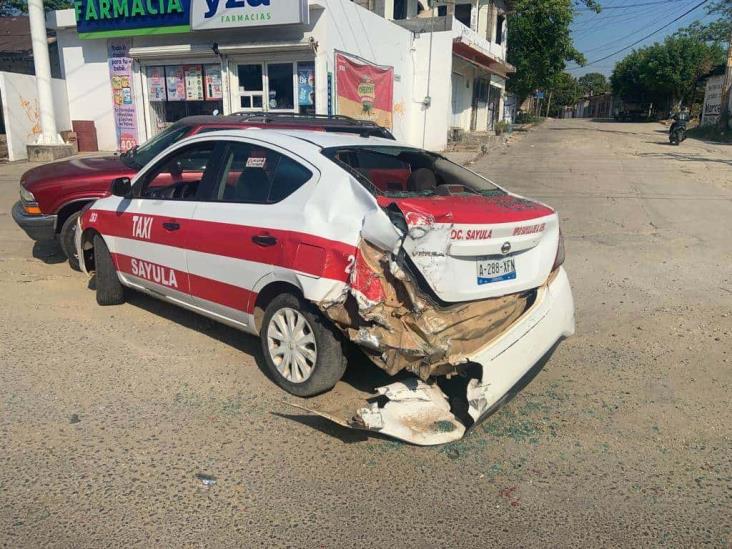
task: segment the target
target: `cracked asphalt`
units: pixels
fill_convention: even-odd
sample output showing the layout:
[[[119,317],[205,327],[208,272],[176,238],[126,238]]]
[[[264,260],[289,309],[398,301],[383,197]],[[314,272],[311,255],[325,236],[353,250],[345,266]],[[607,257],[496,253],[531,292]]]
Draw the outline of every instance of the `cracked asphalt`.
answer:
[[[194,546],[215,547],[274,546],[308,547],[603,546],[732,546],[732,411],[732,147],[687,140],[678,147],[668,146],[663,125],[577,120],[549,121],[477,161],[473,168],[514,191],[547,202],[560,211],[577,311],[577,335],[561,344],[547,365],[519,395],[462,441],[438,448],[420,448],[345,429],[286,405],[287,396],[267,379],[258,365],[258,343],[254,338],[142,295],[119,307],[99,308],[84,276],[68,269],[54,246],[33,245],[8,214],[17,196],[17,181],[29,163],[0,165],[0,545],[8,547]],[[377,371],[354,358],[345,383],[379,378]]]

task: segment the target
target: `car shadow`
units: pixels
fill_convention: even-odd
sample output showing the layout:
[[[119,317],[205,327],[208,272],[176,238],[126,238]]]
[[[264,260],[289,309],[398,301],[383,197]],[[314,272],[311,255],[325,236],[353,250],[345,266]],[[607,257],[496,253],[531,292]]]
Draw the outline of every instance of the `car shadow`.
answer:
[[[155,298],[140,292],[128,290],[126,300],[128,304],[177,324],[190,330],[194,330],[233,348],[254,358],[256,364],[261,373],[276,386],[271,374],[266,365],[261,349],[259,338],[170,303]],[[404,372],[391,376],[379,368],[356,346],[346,342],[345,351],[347,362],[347,369],[340,382],[349,386],[355,392],[373,394],[376,387],[395,382],[410,376]],[[341,426],[321,416],[304,414],[285,414],[272,412],[276,415],[307,425],[347,443],[362,441],[376,434],[378,438],[387,438],[372,432],[360,431]],[[89,279],[89,289],[95,289],[95,276]],[[286,402],[288,394],[277,386],[282,393],[282,401]]]
[[[66,262],[67,258],[56,240],[48,240],[46,241],[35,241],[33,245],[32,252],[33,257],[42,261],[46,264],[58,264]]]
[[[668,152],[638,153],[638,156],[652,158],[675,160],[683,162],[694,162],[715,163],[719,163],[732,166],[732,159],[726,158],[709,158],[698,154],[686,152],[672,152]],[[677,146],[673,146],[673,150],[679,150]],[[683,149],[683,144],[679,146]],[[667,145],[671,145],[670,143],[666,143]]]

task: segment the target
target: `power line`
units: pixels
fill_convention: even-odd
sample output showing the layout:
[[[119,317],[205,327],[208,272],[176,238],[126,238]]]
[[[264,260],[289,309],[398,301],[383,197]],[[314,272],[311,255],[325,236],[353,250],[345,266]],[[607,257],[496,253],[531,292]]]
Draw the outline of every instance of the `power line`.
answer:
[[[640,43],[668,27],[708,2],[710,0],[702,0],[702,1],[668,23],[631,44],[620,49],[612,53],[581,66],[569,70],[576,70],[584,67],[589,66],[614,56]]]
[[[654,5],[665,4],[672,3],[680,0],[658,0],[660,1],[647,2],[634,4],[630,4],[617,6],[612,6],[602,7],[600,13],[601,13],[607,10],[620,9],[626,9]],[[578,7],[577,10],[582,11],[587,11],[594,12],[595,10],[591,8],[585,7]]]

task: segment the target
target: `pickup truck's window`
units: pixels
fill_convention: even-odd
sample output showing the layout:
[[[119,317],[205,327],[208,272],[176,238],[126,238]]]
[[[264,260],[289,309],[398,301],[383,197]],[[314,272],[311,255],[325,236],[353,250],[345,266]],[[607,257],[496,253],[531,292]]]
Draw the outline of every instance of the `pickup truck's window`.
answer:
[[[122,160],[129,166],[137,169],[141,169],[156,156],[169,146],[183,138],[191,129],[188,125],[177,123],[165,129],[165,130],[141,145],[133,148],[121,155]]]
[[[140,198],[184,200],[195,200],[198,195],[199,186],[206,173],[213,155],[215,144],[214,140],[189,146],[174,152],[155,166],[144,176],[140,182],[139,194],[135,194]]]
[[[225,202],[271,204],[283,200],[298,189],[312,177],[310,170],[288,157],[270,149],[246,143],[231,143],[224,155],[224,169],[214,200]]]
[[[375,194],[398,197],[415,196],[477,194],[494,194],[503,192],[488,180],[434,153],[422,150],[403,147],[381,146],[328,147],[321,152],[353,175]]]

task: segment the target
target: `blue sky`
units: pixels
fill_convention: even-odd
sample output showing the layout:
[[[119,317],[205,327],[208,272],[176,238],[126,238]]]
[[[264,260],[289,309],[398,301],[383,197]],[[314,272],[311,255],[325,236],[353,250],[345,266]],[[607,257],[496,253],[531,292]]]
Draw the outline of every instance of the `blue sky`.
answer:
[[[599,0],[604,10],[599,14],[580,8],[571,29],[576,48],[583,53],[589,62],[602,58],[636,41],[668,23],[700,2],[700,0]],[[698,19],[708,21],[714,18],[706,15],[705,6],[701,6],[669,27],[633,47],[638,48],[662,41],[664,37]],[[573,75],[579,76],[588,72],[600,72],[609,76],[612,72],[614,64],[630,52],[631,48],[598,63],[580,68],[573,64],[567,67]]]

